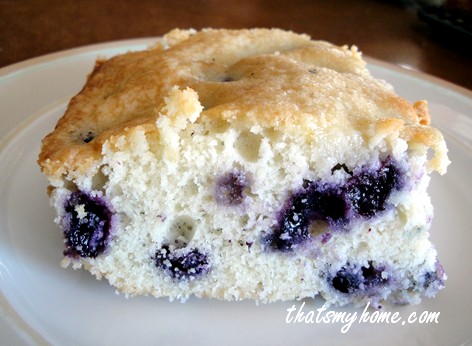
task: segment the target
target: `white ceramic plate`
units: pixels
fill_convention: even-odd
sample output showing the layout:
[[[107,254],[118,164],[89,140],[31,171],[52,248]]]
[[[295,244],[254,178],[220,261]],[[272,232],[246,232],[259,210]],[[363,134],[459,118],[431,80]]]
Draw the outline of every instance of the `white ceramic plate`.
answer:
[[[191,299],[185,304],[147,297],[127,298],[115,294],[106,281],[96,281],[87,272],[60,269],[62,239],[59,231],[53,223],[54,212],[48,205],[45,179],[40,173],[36,163],[42,137],[50,131],[65,109],[68,99],[80,89],[97,56],[109,56],[129,50],[141,49],[153,42],[151,38],[91,46],[57,53],[0,69],[0,214],[0,344],[109,345],[146,345],[191,343],[197,345],[225,344],[230,345],[329,344],[382,345],[463,345],[472,343],[472,281],[471,277],[472,239],[470,216],[472,201],[471,173],[472,169],[472,93],[434,78],[369,59],[369,67],[374,75],[393,84],[399,94],[411,101],[429,99],[434,124],[443,131],[448,142],[452,164],[446,176],[434,175],[430,189],[436,213],[430,234],[449,277],[446,288],[434,299],[425,299],[421,305],[387,308],[391,313],[398,312],[404,322],[411,313],[440,312],[436,323],[358,323],[362,312],[346,306],[335,311],[359,314],[347,333],[341,333],[343,322],[286,324],[287,309],[293,306],[301,308],[301,302],[289,302],[258,306],[251,302],[225,302]],[[303,311],[307,314],[321,307],[322,300],[306,301]]]

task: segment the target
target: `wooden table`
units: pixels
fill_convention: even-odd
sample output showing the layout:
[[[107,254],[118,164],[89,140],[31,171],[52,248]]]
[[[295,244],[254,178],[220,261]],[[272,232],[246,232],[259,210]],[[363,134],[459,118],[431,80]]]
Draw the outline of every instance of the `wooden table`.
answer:
[[[351,0],[201,0],[186,1],[182,0],[159,1],[143,0],[79,0],[24,0],[20,1],[6,0],[0,2],[0,67],[44,54],[79,46],[107,41],[161,35],[176,27],[184,28],[221,27],[233,28],[252,27],[278,27],[310,34],[313,38],[327,40],[337,44],[357,45],[368,56],[430,74],[472,90],[471,54],[468,47],[449,44],[451,40],[439,40],[425,23],[418,19],[415,11],[397,1]]]

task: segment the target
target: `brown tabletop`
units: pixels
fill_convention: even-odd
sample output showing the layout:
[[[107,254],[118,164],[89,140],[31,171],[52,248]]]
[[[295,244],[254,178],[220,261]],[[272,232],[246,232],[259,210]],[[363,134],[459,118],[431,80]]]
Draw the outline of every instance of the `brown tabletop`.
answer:
[[[20,1],[0,1],[0,67],[41,55],[70,48],[107,41],[142,37],[159,36],[176,27],[183,28],[222,27],[231,28],[254,27],[277,27],[310,34],[313,38],[326,40],[338,44],[357,45],[365,55],[427,73],[472,90],[471,53],[468,44],[454,42],[454,34],[448,33],[446,37],[442,37],[423,21],[419,20],[415,8],[405,5],[400,1],[348,0],[197,0],[190,1],[176,0],[165,1],[87,0],[26,0]]]

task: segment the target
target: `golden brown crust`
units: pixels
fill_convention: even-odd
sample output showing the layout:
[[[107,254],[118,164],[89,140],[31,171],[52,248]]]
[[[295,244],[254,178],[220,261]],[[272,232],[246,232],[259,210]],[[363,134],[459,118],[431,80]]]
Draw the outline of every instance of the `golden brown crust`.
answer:
[[[231,123],[277,129],[312,136],[315,128],[319,129],[332,123],[344,123],[358,127],[368,122],[382,124],[381,129],[384,133],[398,133],[414,145],[433,148],[436,153],[431,168],[443,173],[448,163],[444,141],[439,131],[429,127],[429,116],[425,102],[412,106],[393,92],[389,86],[370,77],[356,48],[337,47],[325,42],[311,41],[309,37],[280,30],[255,29],[251,30],[204,30],[200,32],[175,30],[162,38],[149,50],[121,55],[106,61],[98,61],[82,91],[71,100],[65,115],[60,119],[54,131],[45,137],[38,161],[44,173],[57,178],[68,173],[88,170],[100,156],[103,143],[112,136],[124,133],[126,129],[139,125],[152,130],[165,105],[165,99],[174,87],[194,89],[204,110],[200,115],[202,119],[215,117],[222,118]],[[89,135],[95,138],[90,141],[86,140]]]
[[[414,103],[413,106],[417,114],[419,122],[422,125],[429,126],[431,121],[429,111],[427,105],[427,101],[423,100],[421,100]]]

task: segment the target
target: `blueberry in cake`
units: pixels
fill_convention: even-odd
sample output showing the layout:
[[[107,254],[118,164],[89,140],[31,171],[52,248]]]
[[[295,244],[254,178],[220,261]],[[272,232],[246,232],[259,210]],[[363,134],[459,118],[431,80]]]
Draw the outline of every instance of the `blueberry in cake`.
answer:
[[[99,279],[104,278],[125,295],[148,295],[184,300],[193,295],[228,300],[252,299],[260,302],[299,299],[321,295],[328,304],[418,303],[423,296],[433,297],[444,286],[445,274],[428,237],[433,211],[427,189],[432,172],[445,173],[448,163],[446,145],[440,132],[429,125],[430,118],[425,100],[411,104],[396,95],[389,84],[372,78],[356,48],[340,47],[279,29],[209,30],[175,30],[156,40],[156,44],[145,51],[132,52],[97,62],[82,91],[74,97],[53,132],[44,138],[38,163],[50,182],[49,197],[58,214],[55,220],[64,234],[64,267],[85,268]]]

